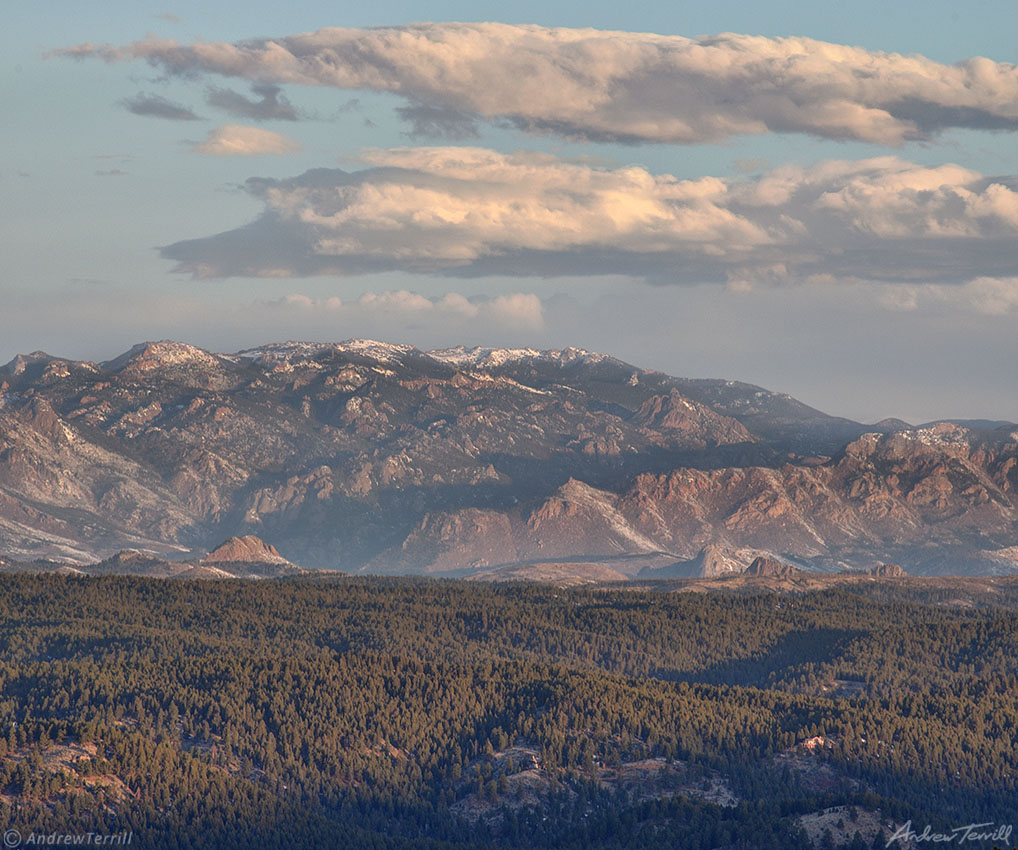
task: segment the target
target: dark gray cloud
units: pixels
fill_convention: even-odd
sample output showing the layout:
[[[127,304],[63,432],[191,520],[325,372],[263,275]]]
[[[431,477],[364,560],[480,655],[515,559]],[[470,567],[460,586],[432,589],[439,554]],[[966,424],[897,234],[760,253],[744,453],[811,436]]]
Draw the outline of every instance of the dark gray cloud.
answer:
[[[231,89],[215,87],[210,87],[207,92],[206,101],[211,106],[238,116],[258,121],[278,120],[295,121],[301,116],[291,102],[282,94],[279,86],[266,83],[256,83],[250,88],[257,99],[250,99]]]
[[[476,118],[459,110],[448,107],[416,103],[404,107],[400,107],[395,110],[398,116],[410,125],[408,136],[414,139],[422,138],[460,140],[475,138],[479,136]]]
[[[915,55],[906,56],[800,38],[772,38],[731,34],[688,38],[650,34],[486,23],[425,23],[372,29],[331,28],[273,39],[185,44],[153,37],[121,47],[88,43],[55,51],[58,55],[114,61],[145,60],[171,74],[186,76],[214,74],[256,81],[390,92],[409,99],[406,118],[424,122],[421,129],[447,127],[420,110],[425,107],[470,118],[505,121],[526,130],[594,140],[683,143],[715,142],[738,135],[794,132],[829,138],[899,145],[910,139],[923,139],[950,127],[1018,130],[1018,66],[978,57],[948,65]]]
[[[176,262],[176,270],[200,278],[241,276],[272,277],[358,274],[394,270],[458,277],[625,275],[663,284],[724,283],[740,289],[759,283],[872,281],[902,283],[958,283],[978,277],[1011,277],[1018,263],[1018,179],[990,178],[952,164],[930,168],[888,156],[856,162],[830,161],[807,167],[784,166],[755,176],[682,180],[633,167],[610,169],[536,153],[503,154],[475,147],[432,147],[366,151],[361,158],[371,167],[354,172],[320,168],[286,180],[252,178],[245,189],[265,204],[264,213],[248,226],[205,238],[179,242],[162,249],[163,256]]]
[[[136,95],[124,99],[119,103],[135,115],[154,117],[168,120],[183,121],[201,120],[189,107],[173,102],[159,95],[140,92]]]

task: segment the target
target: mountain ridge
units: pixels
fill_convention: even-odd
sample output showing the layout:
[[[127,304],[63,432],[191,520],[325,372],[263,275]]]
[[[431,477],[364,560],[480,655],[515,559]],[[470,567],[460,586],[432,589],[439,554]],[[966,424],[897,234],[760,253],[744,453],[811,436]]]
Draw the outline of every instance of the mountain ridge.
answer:
[[[133,547],[171,558],[193,556],[228,536],[257,535],[274,542],[282,558],[310,566],[362,571],[462,574],[523,563],[593,560],[633,576],[641,569],[694,559],[706,546],[757,550],[812,570],[867,569],[892,560],[912,572],[1011,572],[1018,562],[1018,427],[990,429],[942,422],[920,427],[889,419],[873,427],[825,414],[788,396],[736,381],[676,378],[585,349],[449,348],[424,351],[413,346],[358,339],[337,343],[284,341],[225,355],[170,340],[142,343],[100,364],[35,353],[17,356],[0,369],[0,555],[90,563]]]

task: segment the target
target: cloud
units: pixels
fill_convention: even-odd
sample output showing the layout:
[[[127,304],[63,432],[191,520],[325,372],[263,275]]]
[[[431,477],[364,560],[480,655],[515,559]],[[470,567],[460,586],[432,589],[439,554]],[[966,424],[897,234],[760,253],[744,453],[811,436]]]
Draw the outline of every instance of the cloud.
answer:
[[[889,310],[908,312],[925,308],[940,308],[955,311],[959,309],[988,316],[1006,316],[1018,312],[1018,277],[980,277],[956,286],[941,284],[922,284],[889,288],[877,295],[876,301]]]
[[[484,23],[425,23],[373,29],[330,28],[272,39],[184,44],[152,36],[122,47],[86,43],[54,52],[58,55],[114,61],[145,60],[173,75],[215,74],[266,83],[307,85],[398,93],[412,102],[407,116],[413,123],[424,106],[472,117],[506,121],[530,131],[597,140],[684,143],[715,142],[735,135],[790,132],[895,145],[952,127],[1018,129],[1018,66],[978,57],[947,65],[919,56],[879,52],[803,38],[772,38],[725,33],[693,39],[651,34]]]
[[[543,307],[536,295],[527,293],[515,293],[496,297],[486,306],[488,312],[506,322],[533,327],[540,327],[543,321]]]
[[[299,150],[299,144],[285,135],[260,128],[234,124],[228,124],[210,131],[206,141],[194,145],[194,150],[199,153],[215,155],[283,155]]]
[[[621,274],[660,283],[726,283],[736,289],[790,281],[964,282],[976,276],[1002,277],[1018,268],[1018,178],[988,178],[957,165],[921,166],[888,156],[859,161],[824,161],[808,167],[785,166],[757,175],[682,180],[634,166],[611,168],[529,152],[506,154],[476,147],[419,147],[364,151],[364,170],[315,169],[290,179],[249,178],[245,189],[266,206],[261,216],[247,226],[213,236],[175,243],[162,249],[163,256],[177,262],[175,270],[200,278],[240,276],[276,277],[357,274],[392,270],[466,277],[493,275],[544,276]]]
[[[200,120],[198,116],[189,108],[158,95],[139,92],[137,95],[121,100],[120,103],[129,111],[137,115],[155,117],[169,120],[184,121]]]
[[[425,321],[445,327],[475,323],[534,331],[543,329],[544,309],[541,300],[534,293],[515,293],[499,295],[493,298],[469,298],[457,292],[448,292],[436,299],[404,289],[365,293],[353,301],[345,302],[336,297],[314,298],[298,293],[289,294],[270,305],[281,309],[359,321]]]
[[[101,169],[94,172],[95,176],[105,177],[126,176],[130,173],[117,167],[113,169],[103,170]]]
[[[400,118],[410,124],[409,137],[414,138],[442,138],[456,140],[479,137],[479,133],[476,121],[474,117],[459,110],[443,106],[436,106],[420,103],[415,103],[405,107],[398,107],[395,111]]]
[[[281,92],[280,86],[264,83],[257,83],[252,86],[252,92],[257,96],[258,100],[249,99],[231,89],[212,87],[208,90],[206,100],[209,105],[241,117],[256,121],[279,120],[296,121],[299,116],[295,107]]]
[[[1005,315],[1018,310],[1018,277],[1002,278],[988,278],[982,277],[969,282],[962,288],[963,296],[975,311],[989,315]]]

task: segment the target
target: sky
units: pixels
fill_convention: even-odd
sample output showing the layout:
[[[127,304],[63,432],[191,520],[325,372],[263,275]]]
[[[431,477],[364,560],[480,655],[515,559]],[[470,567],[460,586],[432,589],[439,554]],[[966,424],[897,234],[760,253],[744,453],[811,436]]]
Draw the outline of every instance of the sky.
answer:
[[[235,4],[106,0],[100,4],[12,2],[0,38],[0,90],[6,114],[0,140],[0,363],[28,350],[102,362],[143,340],[171,338],[225,353],[289,338],[326,341],[365,337],[421,346],[579,346],[677,376],[736,378],[792,395],[824,411],[870,423],[891,415],[915,423],[950,417],[1018,420],[1018,21],[1009,2],[813,2],[607,3],[376,2],[358,10],[317,2]]]

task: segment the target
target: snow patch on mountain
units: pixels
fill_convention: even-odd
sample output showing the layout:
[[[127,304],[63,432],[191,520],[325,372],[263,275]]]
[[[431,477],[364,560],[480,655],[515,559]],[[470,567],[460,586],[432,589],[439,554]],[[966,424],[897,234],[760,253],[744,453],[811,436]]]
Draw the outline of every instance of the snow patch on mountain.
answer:
[[[594,364],[611,358],[607,355],[572,347],[562,349],[540,350],[532,348],[493,348],[460,346],[423,351],[411,345],[389,343],[368,339],[351,339],[336,343],[296,341],[272,343],[241,351],[231,355],[221,355],[226,359],[252,359],[269,358],[275,360],[309,359],[324,351],[333,351],[371,359],[382,364],[394,365],[402,363],[408,355],[418,355],[455,368],[483,370],[495,369],[508,364],[526,361],[539,361],[563,366],[578,362]]]
[[[425,354],[433,359],[459,367],[468,367],[488,369],[495,368],[511,363],[528,360],[537,360],[565,365],[578,361],[586,363],[596,363],[608,359],[607,355],[589,352],[583,349],[570,347],[560,350],[539,350],[531,348],[491,348],[458,346],[453,348],[429,350]]]

